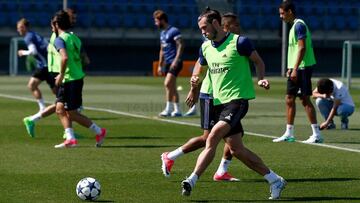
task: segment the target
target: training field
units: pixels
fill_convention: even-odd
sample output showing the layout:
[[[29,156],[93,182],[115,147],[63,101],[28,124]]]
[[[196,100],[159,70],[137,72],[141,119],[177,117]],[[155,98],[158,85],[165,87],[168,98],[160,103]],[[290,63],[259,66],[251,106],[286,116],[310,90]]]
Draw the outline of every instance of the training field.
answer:
[[[24,117],[36,112],[38,108],[26,86],[28,77],[1,77],[0,78],[0,119],[1,123],[0,138],[0,177],[1,189],[0,202],[8,203],[13,202],[80,202],[75,193],[76,184],[80,179],[90,176],[99,180],[103,189],[99,202],[266,202],[269,195],[269,186],[262,177],[251,171],[235,158],[228,169],[230,173],[242,180],[238,182],[213,182],[212,177],[218,166],[222,152],[223,143],[218,147],[217,156],[195,187],[190,197],[181,196],[180,182],[193,171],[200,150],[176,159],[170,179],[162,176],[160,156],[162,152],[175,149],[193,136],[200,135],[199,117],[159,119],[155,116],[164,108],[164,91],[162,85],[163,78],[141,77],[86,77],[83,95],[85,109],[83,112],[101,126],[108,129],[108,136],[101,148],[95,148],[95,138],[92,132],[77,125],[73,126],[79,138],[79,147],[70,149],[54,149],[54,145],[62,141],[63,130],[56,116],[51,116],[36,123],[36,137],[32,138],[28,136],[22,122]],[[257,98],[250,102],[250,110],[242,122],[246,133],[244,140],[245,145],[260,156],[269,167],[287,180],[288,184],[282,195],[281,201],[298,202],[360,202],[360,113],[356,112],[350,119],[350,130],[346,131],[339,130],[323,131],[325,142],[319,146],[299,143],[272,143],[271,138],[281,136],[285,126],[285,106],[284,102],[285,78],[270,78],[272,85],[269,92],[256,87]],[[312,133],[300,102],[298,102],[295,124],[295,134],[299,140],[304,140]],[[182,102],[189,88],[188,78],[179,78],[179,84],[185,89],[180,92]],[[55,101],[46,85],[41,84],[45,99],[50,102]],[[352,95],[357,107],[360,107],[360,90],[353,90]],[[340,128],[339,118],[334,121]],[[323,120],[318,113],[318,121]]]

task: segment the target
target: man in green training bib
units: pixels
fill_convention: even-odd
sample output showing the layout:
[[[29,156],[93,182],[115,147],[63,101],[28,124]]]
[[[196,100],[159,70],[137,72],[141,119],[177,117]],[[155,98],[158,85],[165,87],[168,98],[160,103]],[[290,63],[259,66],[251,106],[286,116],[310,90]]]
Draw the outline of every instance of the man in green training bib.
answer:
[[[270,183],[270,199],[276,199],[280,198],[281,191],[285,188],[286,181],[268,168],[258,156],[243,145],[242,138],[244,131],[240,120],[245,116],[248,110],[248,100],[255,99],[255,92],[250,69],[249,60],[259,60],[259,56],[248,38],[223,31],[221,24],[221,16],[218,11],[208,8],[198,17],[198,25],[202,33],[208,40],[203,43],[199,55],[199,61],[202,66],[208,66],[208,72],[211,84],[213,96],[213,102],[216,114],[215,117],[215,124],[207,138],[205,148],[199,156],[194,170],[189,177],[182,181],[182,194],[186,196],[190,195],[198,179],[210,164],[214,158],[217,146],[222,138],[229,147],[232,155],[242,161],[245,165],[264,177]],[[256,66],[259,86],[267,89],[271,86],[264,76],[265,66],[261,59]]]
[[[65,148],[77,146],[77,143],[72,126],[72,120],[83,126],[88,128],[96,134],[96,146],[100,147],[102,144],[106,135],[106,128],[101,128],[87,117],[80,113],[76,110],[82,105],[82,99],[83,79],[85,75],[82,68],[81,56],[82,42],[75,34],[68,32],[71,27],[71,23],[70,18],[67,12],[62,10],[56,13],[54,21],[55,32],[57,36],[54,42],[55,49],[59,52],[61,61],[60,62],[60,70],[55,82],[55,84],[59,87],[56,105],[56,112],[64,128],[66,139],[63,143],[54,146],[57,148]]]
[[[296,18],[296,13],[294,4],[285,0],[279,7],[280,18],[285,22],[291,24],[291,28],[289,32],[288,49],[288,55],[287,59],[288,67],[287,76],[288,78],[287,83],[286,106],[287,124],[285,133],[280,137],[273,140],[273,142],[280,142],[284,141],[291,142],[295,141],[294,130],[294,122],[296,111],[296,104],[295,102],[296,96],[299,96],[305,109],[308,118],[311,124],[312,134],[307,140],[303,141],[305,143],[320,143],[324,141],[320,133],[319,126],[317,122],[315,109],[310,99],[312,92],[312,85],[311,80],[313,69],[316,63],[312,44],[310,31],[303,20]]]

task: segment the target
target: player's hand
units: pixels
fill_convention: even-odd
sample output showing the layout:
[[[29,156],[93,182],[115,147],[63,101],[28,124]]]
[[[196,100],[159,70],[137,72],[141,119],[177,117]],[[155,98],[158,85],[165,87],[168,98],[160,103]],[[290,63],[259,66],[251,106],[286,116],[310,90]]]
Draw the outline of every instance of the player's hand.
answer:
[[[259,86],[265,88],[266,90],[270,89],[270,84],[268,80],[266,79],[261,79],[263,80],[259,80],[258,83]]]
[[[18,55],[19,57],[23,56],[23,51],[25,50],[18,50]]]
[[[199,84],[200,80],[198,76],[194,75],[190,78],[190,81],[191,87],[197,88]]]
[[[286,77],[289,77],[291,72],[291,69],[288,69],[286,73]]]
[[[189,108],[190,107],[191,107],[197,103],[199,97],[199,93],[198,88],[191,88],[191,89],[188,94],[186,99],[185,102]]]
[[[324,122],[320,124],[320,130],[324,130],[325,129],[328,127],[328,123],[326,122]]]
[[[64,76],[63,74],[58,74],[55,78],[55,85],[59,87],[62,83]]]
[[[297,72],[294,68],[290,75],[290,79],[295,82],[297,81]]]
[[[158,66],[157,73],[160,77],[162,74],[162,70],[161,66]]]

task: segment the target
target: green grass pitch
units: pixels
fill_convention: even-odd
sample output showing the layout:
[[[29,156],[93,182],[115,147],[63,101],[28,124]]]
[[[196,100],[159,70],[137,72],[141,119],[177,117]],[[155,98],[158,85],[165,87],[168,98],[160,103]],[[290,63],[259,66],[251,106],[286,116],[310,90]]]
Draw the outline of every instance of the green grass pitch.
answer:
[[[199,150],[177,159],[170,178],[162,177],[160,157],[162,152],[175,149],[193,136],[200,135],[199,116],[187,118],[176,118],[168,120],[182,123],[171,123],[154,118],[164,107],[164,91],[162,85],[162,78],[142,77],[86,77],[83,95],[85,110],[83,112],[101,126],[107,128],[109,133],[102,148],[95,148],[95,139],[93,133],[77,124],[73,126],[79,137],[79,147],[71,149],[54,149],[54,145],[62,142],[62,128],[55,114],[36,123],[36,138],[31,138],[27,135],[22,122],[23,117],[35,113],[38,109],[36,102],[23,100],[32,98],[26,87],[28,77],[2,77],[0,79],[0,181],[1,189],[0,202],[8,203],[13,202],[81,202],[75,194],[76,183],[81,179],[89,176],[98,179],[102,186],[102,192],[99,202],[254,202],[266,202],[269,195],[268,185],[262,177],[248,169],[239,161],[234,158],[228,171],[242,180],[238,182],[213,182],[212,178],[221,158],[223,142],[218,148],[216,158],[199,181],[190,197],[182,197],[180,185],[182,179],[193,171]],[[338,147],[339,149],[296,143],[272,143],[269,137],[254,136],[254,133],[267,136],[281,136],[285,126],[285,106],[284,102],[285,78],[270,78],[272,90],[266,91],[256,87],[257,98],[250,102],[250,109],[243,121],[244,128],[247,133],[244,138],[245,145],[258,154],[270,168],[287,179],[288,184],[282,195],[281,202],[360,202],[360,115],[357,111],[350,119],[350,130],[344,131],[338,129],[331,131],[323,131],[326,146]],[[300,102],[298,102],[295,124],[295,133],[298,140],[304,140],[310,135],[311,130]],[[183,101],[189,87],[187,78],[178,78],[184,90],[180,92]],[[52,102],[54,98],[45,84],[41,84],[45,99]],[[360,91],[355,89],[351,92],[358,108],[360,103]],[[182,102],[183,112],[188,110]],[[96,110],[86,109],[86,107],[99,108]],[[131,116],[140,114],[143,118]],[[318,121],[323,120],[318,113]],[[339,125],[339,118],[334,121]]]

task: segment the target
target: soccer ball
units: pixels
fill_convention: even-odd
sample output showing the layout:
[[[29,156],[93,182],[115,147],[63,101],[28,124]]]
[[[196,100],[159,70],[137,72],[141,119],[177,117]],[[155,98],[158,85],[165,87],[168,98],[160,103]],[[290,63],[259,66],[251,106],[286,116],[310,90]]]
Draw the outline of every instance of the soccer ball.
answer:
[[[96,200],[100,195],[101,191],[101,187],[99,182],[95,179],[90,177],[86,177],[79,181],[76,187],[76,193],[79,198],[83,200],[91,200],[89,201]]]

